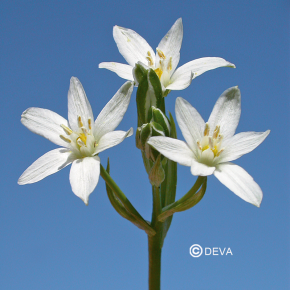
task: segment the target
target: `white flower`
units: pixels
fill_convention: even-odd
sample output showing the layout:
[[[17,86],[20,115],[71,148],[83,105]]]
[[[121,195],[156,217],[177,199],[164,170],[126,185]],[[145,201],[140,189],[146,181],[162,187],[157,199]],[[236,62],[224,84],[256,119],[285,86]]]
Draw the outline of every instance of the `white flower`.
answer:
[[[192,79],[207,71],[220,67],[235,67],[235,65],[221,58],[215,57],[205,57],[191,61],[180,67],[176,70],[180,57],[180,51],[183,35],[183,29],[182,20],[180,17],[174,24],[169,31],[163,38],[156,49],[156,56],[153,50],[143,37],[134,31],[129,29],[117,26],[114,26],[113,31],[113,36],[120,52],[129,65],[112,62],[103,62],[99,64],[99,68],[106,68],[116,73],[122,78],[129,80],[134,81],[132,70],[136,63],[139,62],[155,70],[156,74],[158,75],[164,90],[181,90],[187,88],[191,83]]]
[[[55,173],[71,163],[72,165],[69,178],[73,192],[84,201],[87,206],[89,196],[95,188],[98,182],[100,173],[100,159],[98,155],[101,152],[122,142],[125,138],[133,134],[132,128],[126,132],[122,131],[114,131],[121,121],[128,107],[133,87],[132,82],[126,82],[106,105],[101,112],[95,121],[91,107],[81,83],[77,78],[72,77],[70,81],[70,86],[68,94],[68,121],[56,113],[46,109],[38,108],[29,108],[22,114],[21,123],[33,132],[46,138],[56,144],[63,147],[50,151],[39,158],[29,167],[24,172],[17,182],[21,185],[38,182],[49,175]]]
[[[207,123],[206,124],[195,108],[192,107],[187,101],[180,97],[176,101],[176,118],[186,142],[166,137],[154,137],[150,138],[148,143],[168,158],[182,165],[190,166],[192,174],[198,176],[207,176],[213,174],[227,187],[237,195],[246,201],[259,207],[263,196],[262,192],[259,186],[247,172],[242,168],[230,162],[253,150],[264,141],[270,132],[269,130],[265,132],[247,132],[234,134],[238,124],[241,112],[241,97],[239,87],[234,87],[227,90],[220,96],[215,105]]]

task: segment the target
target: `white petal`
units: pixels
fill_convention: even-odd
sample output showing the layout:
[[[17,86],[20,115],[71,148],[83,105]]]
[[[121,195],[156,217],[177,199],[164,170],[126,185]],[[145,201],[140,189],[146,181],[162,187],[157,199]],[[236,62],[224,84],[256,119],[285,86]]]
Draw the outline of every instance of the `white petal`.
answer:
[[[263,194],[261,189],[257,183],[254,180],[244,169],[239,166],[232,163],[223,163],[218,165],[214,173],[214,174],[219,180],[222,183],[237,195],[241,198],[250,203],[258,207],[259,207],[262,200]]]
[[[32,165],[27,168],[18,180],[18,184],[23,185],[37,182],[43,179],[48,176],[57,172],[71,163],[75,158],[69,149],[59,148],[48,152],[35,161]]]
[[[184,99],[179,96],[176,100],[175,111],[178,124],[186,141],[191,149],[194,151],[197,149],[197,141],[202,139],[203,133],[205,126],[205,122],[195,108],[191,106],[191,104]]]
[[[89,197],[89,196],[94,190],[98,183],[100,172],[100,159],[97,155],[93,157],[87,157],[80,159],[74,161],[71,168],[69,177],[72,189],[75,195],[82,199],[87,206]]]
[[[211,175],[215,171],[215,167],[211,167],[204,164],[198,162],[194,159],[191,164],[191,171],[192,175],[197,176],[207,176]]]
[[[124,79],[132,81],[134,81],[134,78],[132,72],[133,67],[130,65],[123,64],[114,62],[103,62],[99,64],[99,68],[104,68],[114,72],[119,76]]]
[[[170,59],[171,56],[173,61],[173,62],[177,63],[173,60],[175,59],[179,56],[179,52],[181,47],[183,36],[183,27],[182,20],[180,17],[173,25],[171,28],[159,43],[158,48],[159,49],[163,52],[166,57],[166,59]],[[160,59],[157,52],[156,57],[156,63],[158,63]],[[176,63],[175,68],[177,65]]]
[[[237,134],[227,140],[221,145],[225,148],[220,157],[221,157],[221,162],[223,162],[232,161],[237,159],[243,155],[249,153],[262,143],[269,134],[270,130],[265,131],[267,132],[245,132]]]
[[[98,143],[98,145],[96,149],[95,154],[97,154],[107,149],[117,145],[122,142],[125,138],[132,136],[133,132],[133,128],[130,128],[127,132],[123,131],[117,131],[109,132],[102,136]]]
[[[64,125],[67,127],[69,126],[67,120],[62,117],[56,113],[52,111],[46,109],[38,108],[32,107],[34,108],[30,108],[23,112],[21,119],[22,124],[28,128],[32,132],[46,138],[52,142],[60,146],[68,147],[68,143],[61,139],[59,135],[66,135],[65,132],[60,125]]]
[[[118,26],[114,26],[113,31],[113,36],[119,50],[122,55],[129,64],[134,67],[136,62],[140,61],[145,64],[148,64],[148,60],[146,58],[149,52],[151,56],[154,63],[155,63],[155,54],[151,47],[146,41],[146,40],[133,30],[125,28]]]
[[[187,72],[189,73],[180,76],[180,77],[172,79],[170,79],[170,83],[166,88],[166,89],[171,90],[182,90],[186,88],[191,84],[193,77],[193,76],[192,72]]]
[[[134,87],[132,82],[126,82],[117,92],[113,97],[106,105],[100,113],[95,122],[95,137],[98,142],[102,136],[109,132],[114,131],[121,121],[127,109],[130,102],[131,95]]]
[[[175,139],[167,137],[157,136],[159,137],[151,137],[147,143],[152,146],[163,155],[169,159],[178,163],[185,166],[191,166],[191,162],[194,157],[194,155],[192,151],[184,141],[182,141]]]
[[[210,136],[212,135],[215,128],[218,124],[220,127],[220,133],[224,138],[224,140],[234,135],[236,129],[239,122],[241,111],[241,96],[240,91],[237,86],[228,89],[220,96],[216,103],[210,116],[208,121],[210,128]]]
[[[222,58],[216,57],[203,57],[205,58],[200,58],[189,62],[183,65],[176,70],[172,77],[172,81],[174,81],[179,78],[183,76],[187,76],[189,72],[193,72],[193,78],[194,78],[198,76],[207,71],[215,69],[221,67],[231,67],[235,68],[235,65],[227,61]]]
[[[68,118],[70,126],[74,132],[79,130],[78,120],[78,116],[80,116],[83,124],[87,129],[89,129],[88,124],[88,119],[91,119],[92,123],[94,119],[94,118],[92,110],[89,102],[86,95],[83,87],[81,83],[76,77],[72,77],[70,81],[70,87],[68,93]]]

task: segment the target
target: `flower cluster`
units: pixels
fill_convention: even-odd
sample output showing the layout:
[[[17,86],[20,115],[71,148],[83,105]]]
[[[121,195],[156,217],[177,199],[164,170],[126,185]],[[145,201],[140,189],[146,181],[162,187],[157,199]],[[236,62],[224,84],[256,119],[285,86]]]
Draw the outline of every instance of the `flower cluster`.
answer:
[[[156,54],[146,40],[133,30],[117,26],[113,27],[113,36],[119,51],[128,63],[103,62],[99,64],[99,68],[105,68],[114,72],[127,81],[106,105],[95,121],[91,107],[80,81],[76,77],[71,78],[68,96],[68,120],[49,110],[38,108],[29,108],[22,114],[21,121],[29,130],[46,138],[61,147],[45,154],[27,168],[18,180],[19,184],[34,183],[60,170],[71,163],[70,180],[72,191],[87,204],[90,195],[98,183],[100,172],[100,162],[99,153],[122,142],[126,138],[133,134],[132,128],[127,131],[114,131],[121,121],[128,107],[134,85],[138,86],[137,97],[138,125],[136,137],[136,145],[142,151],[144,164],[152,184],[158,187],[165,179],[165,174],[170,171],[169,177],[173,183],[176,178],[174,166],[168,160],[190,167],[192,174],[196,176],[208,176],[214,174],[219,181],[244,200],[260,207],[262,192],[259,186],[245,170],[231,162],[254,149],[265,140],[270,131],[258,133],[254,132],[241,133],[234,135],[240,118],[241,110],[241,95],[238,87],[233,87],[225,91],[218,99],[206,124],[194,107],[181,97],[177,98],[175,108],[177,121],[186,142],[176,139],[174,120],[166,116],[164,98],[171,90],[181,90],[187,88],[193,79],[206,71],[222,67],[235,67],[235,65],[220,57],[205,57],[191,61],[177,68],[183,36],[183,25],[180,17],[157,45]],[[135,212],[131,215],[127,212],[131,205],[125,205],[111,193],[111,198],[124,216],[137,223],[138,216]],[[166,186],[169,192],[170,186],[176,188],[176,181],[173,185],[169,182]],[[149,225],[141,219],[141,224],[148,230]],[[190,204],[196,204],[198,198],[192,197]],[[171,193],[174,199],[176,193]]]

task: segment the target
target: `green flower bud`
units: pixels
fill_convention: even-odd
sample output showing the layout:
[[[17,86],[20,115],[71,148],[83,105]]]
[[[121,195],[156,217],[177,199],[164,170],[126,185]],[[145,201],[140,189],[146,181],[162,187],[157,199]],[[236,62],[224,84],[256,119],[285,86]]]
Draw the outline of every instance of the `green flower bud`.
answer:
[[[150,111],[149,112],[149,116],[152,123],[153,120],[156,124],[157,123],[162,126],[163,130],[165,134],[165,136],[169,137],[170,135],[170,124],[168,119],[164,113],[159,109],[152,106]]]
[[[162,89],[160,81],[154,70],[149,69],[146,75],[143,70],[145,68],[138,64],[135,67],[135,72],[134,76],[139,83],[137,91],[136,98],[138,118],[138,125],[139,127],[145,124],[150,122],[149,116],[149,112],[152,106],[160,109],[165,114],[165,106],[164,99],[162,93]]]
[[[146,67],[140,62],[138,62],[133,69],[133,75],[135,82],[136,85],[138,86],[138,85],[142,80],[143,78],[147,77],[148,69],[148,67]]]
[[[144,124],[140,127],[137,128],[136,137],[136,147],[140,149],[145,152],[146,158],[155,161],[159,154],[159,152],[147,144],[148,139],[153,136],[165,136],[165,133],[162,126],[159,124],[155,122],[149,122],[151,123]]]

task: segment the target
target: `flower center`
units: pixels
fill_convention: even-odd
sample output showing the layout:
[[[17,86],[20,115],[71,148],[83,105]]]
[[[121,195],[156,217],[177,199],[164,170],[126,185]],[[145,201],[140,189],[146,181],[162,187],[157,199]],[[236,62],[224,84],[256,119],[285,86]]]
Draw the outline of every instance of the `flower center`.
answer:
[[[211,137],[209,136],[210,128],[208,122],[207,124],[206,122],[204,131],[204,135],[201,140],[200,142],[198,139],[197,143],[199,150],[199,160],[200,162],[210,166],[214,165],[215,158],[217,158],[222,153],[224,149],[222,148],[221,150],[221,145],[223,137],[220,133],[220,126],[216,126],[212,136]]]
[[[154,64],[153,59],[150,52],[148,50],[146,59],[148,60],[148,66],[154,69],[155,72],[164,86],[167,86],[169,84],[172,67],[172,58],[171,56],[168,60],[163,52],[163,51],[158,48],[156,48],[157,53],[160,59],[158,64],[155,64],[155,67]]]
[[[88,130],[83,124],[81,116],[77,117],[78,124],[78,128],[77,132],[73,131],[69,128],[62,124],[60,125],[63,129],[66,135],[60,135],[60,138],[64,140],[65,142],[69,143],[70,147],[74,153],[79,154],[84,157],[93,155],[95,151],[95,147],[98,145],[92,133],[92,125],[90,117],[87,121],[88,126]]]

